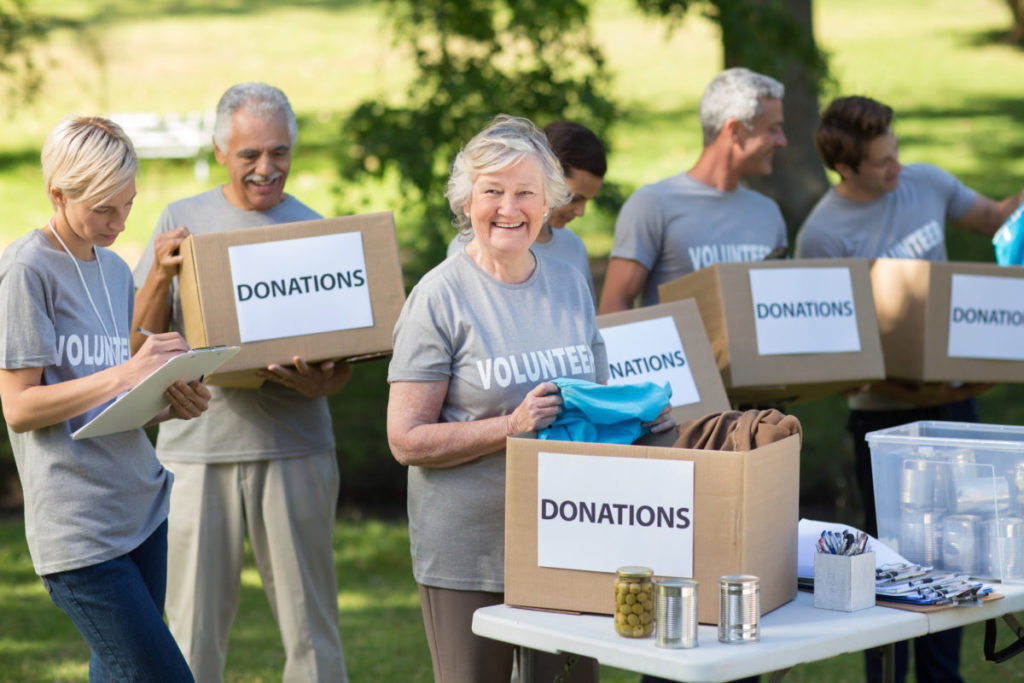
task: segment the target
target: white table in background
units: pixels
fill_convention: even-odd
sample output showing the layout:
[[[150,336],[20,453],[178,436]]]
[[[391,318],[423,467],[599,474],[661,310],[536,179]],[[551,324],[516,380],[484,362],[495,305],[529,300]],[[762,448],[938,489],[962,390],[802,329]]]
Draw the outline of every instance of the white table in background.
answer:
[[[698,648],[674,650],[656,648],[653,638],[627,639],[615,634],[610,616],[560,614],[498,605],[475,611],[472,629],[478,635],[518,645],[524,649],[526,664],[522,669],[523,683],[532,683],[530,651],[568,652],[591,657],[608,666],[692,683],[726,681],[774,671],[783,672],[796,665],[881,646],[958,626],[981,621],[1024,609],[1024,585],[996,584],[995,589],[1006,597],[976,608],[963,607],[931,613],[920,613],[875,606],[852,614],[813,608],[813,595],[800,591],[795,600],[761,617],[761,642],[745,644],[723,644],[718,642],[716,626],[699,626]]]

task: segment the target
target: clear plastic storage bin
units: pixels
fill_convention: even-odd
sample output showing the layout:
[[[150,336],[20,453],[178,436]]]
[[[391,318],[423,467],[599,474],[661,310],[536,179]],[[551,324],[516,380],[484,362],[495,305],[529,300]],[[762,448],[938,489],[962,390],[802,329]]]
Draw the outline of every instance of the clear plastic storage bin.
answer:
[[[908,560],[946,570],[1002,580],[1024,580],[1024,427],[957,422],[921,421],[868,433],[879,540],[895,549]]]

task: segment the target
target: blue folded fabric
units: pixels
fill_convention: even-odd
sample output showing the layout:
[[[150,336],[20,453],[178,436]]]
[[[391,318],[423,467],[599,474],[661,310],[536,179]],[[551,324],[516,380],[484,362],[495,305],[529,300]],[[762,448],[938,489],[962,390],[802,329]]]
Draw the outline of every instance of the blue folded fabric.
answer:
[[[538,431],[538,439],[552,440],[629,444],[648,432],[650,428],[643,428],[640,423],[653,421],[669,401],[672,392],[668,382],[663,386],[648,382],[620,385],[603,385],[587,381],[568,378],[560,378],[551,380],[559,386],[563,402],[563,409],[556,420],[548,427]]]

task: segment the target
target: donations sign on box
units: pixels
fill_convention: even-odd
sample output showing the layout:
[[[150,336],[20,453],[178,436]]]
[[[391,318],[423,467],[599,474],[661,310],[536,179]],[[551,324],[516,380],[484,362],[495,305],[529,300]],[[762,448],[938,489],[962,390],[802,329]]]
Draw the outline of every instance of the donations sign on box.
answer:
[[[361,233],[353,232],[300,238],[228,247],[228,253],[241,343],[373,326],[373,319]]]
[[[756,262],[718,263],[658,286],[661,302],[695,298],[729,398],[734,404],[757,403],[764,401],[804,401],[826,396],[885,377],[867,259],[819,259],[811,260],[779,260]]]
[[[887,377],[930,382],[1024,382],[1024,267],[967,262],[934,262],[922,260],[881,258],[871,264],[871,275]]]
[[[538,498],[538,566],[613,573],[619,566],[640,565],[658,568],[659,574],[670,576],[693,576],[693,461],[639,459],[616,457],[595,458],[584,455],[541,451],[537,456]]]
[[[759,355],[857,352],[861,351],[850,272],[848,268],[781,268],[769,270],[750,270],[749,275]]]
[[[1024,361],[1024,279],[982,275],[954,274],[951,284],[948,355],[953,357]]]
[[[254,372],[271,364],[290,365],[296,355],[311,363],[332,359],[355,361],[389,354],[393,329],[405,299],[394,221],[390,211],[191,235],[181,246],[182,261],[179,284],[185,335],[191,346],[242,345],[242,350],[206,381],[212,385],[257,388],[263,380]]]
[[[671,403],[673,417],[679,422],[700,417],[708,413],[729,409],[729,403],[696,304],[693,300],[685,300],[598,316],[597,321],[605,343],[610,373],[608,384],[618,385],[642,382],[669,383],[672,390]]]

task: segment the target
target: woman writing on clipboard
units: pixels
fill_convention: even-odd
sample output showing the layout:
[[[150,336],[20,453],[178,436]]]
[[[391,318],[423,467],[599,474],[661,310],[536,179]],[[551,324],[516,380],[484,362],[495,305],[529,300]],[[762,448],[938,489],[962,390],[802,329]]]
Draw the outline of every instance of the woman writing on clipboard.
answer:
[[[24,494],[26,535],[33,564],[55,603],[70,617],[91,648],[90,680],[192,681],[192,675],[162,618],[166,573],[166,521],[172,476],[161,466],[143,429],[74,441],[71,434],[172,357],[189,349],[178,333],[153,334],[134,357],[128,350],[135,287],[128,266],[108,248],[123,230],[135,196],[136,154],[126,134],[109,119],[69,116],[49,133],[42,151],[42,171],[54,214],[47,224],[10,244],[0,259],[0,397]],[[196,417],[205,411],[210,392],[200,383],[177,383],[165,392],[171,404],[153,420]]]

